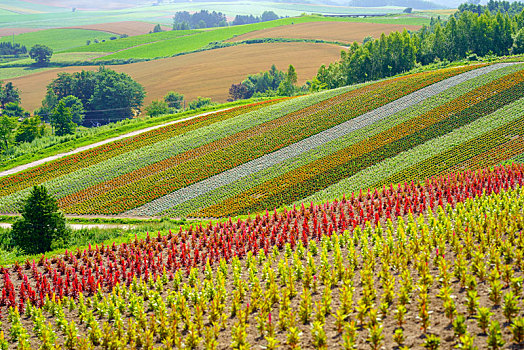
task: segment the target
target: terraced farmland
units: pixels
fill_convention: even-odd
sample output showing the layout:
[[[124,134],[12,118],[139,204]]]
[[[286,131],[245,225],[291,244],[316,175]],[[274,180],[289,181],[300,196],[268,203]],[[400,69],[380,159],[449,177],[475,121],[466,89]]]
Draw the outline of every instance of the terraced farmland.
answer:
[[[290,99],[240,107],[172,125],[70,156],[0,179],[0,212],[14,212],[33,184],[43,184],[57,197],[64,212],[72,214],[195,217],[222,217],[248,213],[295,203],[331,200],[357,190],[424,178],[465,169],[476,169],[495,165],[518,156],[523,152],[524,110],[524,64],[500,63],[486,66],[472,65],[425,72]]]

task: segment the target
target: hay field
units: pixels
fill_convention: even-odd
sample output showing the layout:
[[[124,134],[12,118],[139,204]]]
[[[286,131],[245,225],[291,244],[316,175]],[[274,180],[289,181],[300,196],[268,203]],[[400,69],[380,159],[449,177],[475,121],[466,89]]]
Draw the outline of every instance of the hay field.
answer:
[[[293,38],[319,40],[334,41],[349,43],[356,42],[362,42],[365,37],[370,36],[377,38],[383,33],[388,34],[394,31],[401,31],[405,28],[414,31],[420,29],[422,26],[414,25],[386,24],[374,23],[342,22],[324,22],[318,22],[302,23],[282,26],[255,31],[244,34],[228,40],[232,42],[258,38]]]
[[[121,35],[122,34],[126,34],[130,36],[134,36],[138,35],[147,34],[154,29],[155,24],[146,22],[138,21],[124,21],[120,22],[116,22],[82,25],[80,26],[66,27],[72,29],[79,29],[94,30],[113,33]],[[171,27],[163,25],[162,28],[164,30],[171,30]]]
[[[228,91],[231,84],[240,82],[250,74],[269,69],[272,64],[276,64],[279,69],[284,70],[291,64],[295,65],[300,85],[312,78],[322,64],[328,64],[339,59],[341,47],[336,45],[305,43],[273,43],[269,44],[243,45],[207,51],[159,60],[109,67],[117,71],[127,73],[144,86],[147,93],[145,104],[164,95],[171,90],[184,94],[189,101],[199,96],[210,97],[215,101],[226,101],[228,97]],[[22,105],[25,109],[33,110],[40,106],[46,90],[46,86],[56,77],[58,72],[72,72],[89,69],[94,70],[99,67],[68,67],[41,72],[17,78],[9,79],[21,91]]]

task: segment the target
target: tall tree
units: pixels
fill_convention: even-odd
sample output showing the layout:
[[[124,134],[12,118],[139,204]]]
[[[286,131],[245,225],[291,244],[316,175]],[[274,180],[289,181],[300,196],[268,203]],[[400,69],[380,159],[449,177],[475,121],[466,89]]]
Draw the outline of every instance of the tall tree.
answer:
[[[76,124],[78,125],[82,123],[84,118],[85,112],[83,105],[81,100],[75,96],[71,95],[70,95],[59,100],[64,102],[65,107],[69,108],[72,116],[72,121]]]
[[[76,128],[76,124],[72,120],[72,116],[71,109],[65,105],[65,103],[62,99],[57,105],[53,112],[51,116],[50,121],[52,125],[55,129],[55,133],[57,136],[61,136],[74,133]]]
[[[70,238],[71,232],[67,226],[63,214],[59,212],[56,199],[48,193],[47,189],[43,186],[34,186],[20,211],[23,216],[13,224],[12,233],[12,239],[14,244],[22,249],[25,253],[30,254],[43,253],[66,245]]]
[[[0,80],[0,108],[4,108],[7,103],[19,103],[21,102],[19,89],[15,87],[12,83],[13,82],[7,82],[4,86]]]
[[[9,149],[9,145],[11,141],[14,131],[17,125],[16,118],[10,117],[6,115],[0,115],[0,137],[1,145],[4,151]]]
[[[171,108],[180,109],[183,107],[184,95],[181,94],[176,92],[170,91],[165,95],[164,100],[168,105]]]

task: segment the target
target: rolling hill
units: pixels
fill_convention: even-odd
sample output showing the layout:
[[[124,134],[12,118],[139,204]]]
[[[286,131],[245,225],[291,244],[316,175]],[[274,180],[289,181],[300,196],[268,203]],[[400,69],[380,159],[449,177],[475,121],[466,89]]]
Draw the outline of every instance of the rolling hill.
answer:
[[[523,119],[524,64],[499,63],[487,65],[471,65],[424,72],[313,94],[275,103],[248,105],[175,124],[70,156],[0,179],[0,212],[14,212],[18,201],[25,196],[33,184],[45,184],[58,199],[61,207],[68,214],[96,215],[221,217],[239,215],[295,203],[324,201],[342,197],[344,193],[439,175],[466,169],[474,169],[496,165],[519,156],[524,150],[522,135]]]

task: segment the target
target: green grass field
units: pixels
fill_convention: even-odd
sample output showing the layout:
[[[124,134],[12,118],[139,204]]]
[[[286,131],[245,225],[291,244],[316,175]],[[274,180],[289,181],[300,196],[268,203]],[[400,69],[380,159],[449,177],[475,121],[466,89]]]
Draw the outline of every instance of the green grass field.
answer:
[[[299,17],[286,18],[274,21],[246,25],[195,31],[171,31],[160,33],[149,34],[102,43],[95,44],[69,49],[68,52],[81,52],[85,51],[98,52],[111,52],[120,51],[113,54],[105,56],[101,59],[155,58],[172,56],[180,53],[189,52],[201,49],[211,43],[226,40],[235,36],[244,34],[253,31],[265,29],[280,26],[311,22],[324,21],[338,21],[355,22],[401,24],[420,25],[428,23],[428,19],[411,17],[397,16],[391,16],[380,18],[332,18],[320,16],[303,16]]]
[[[104,52],[106,53],[113,52],[136,46],[155,42],[168,40],[182,36],[184,36],[200,32],[195,30],[183,30],[179,31],[170,31],[141,35],[125,38],[98,43],[93,43],[87,46],[78,47],[67,50],[67,52]]]
[[[100,53],[94,52],[73,52],[71,53],[62,53],[54,54],[51,58],[51,63],[72,63],[82,61],[87,61],[100,56]],[[4,63],[0,63],[0,68],[4,69],[17,68],[19,67],[13,67],[13,65],[21,66],[23,65],[28,66],[36,62],[30,58],[24,58]],[[5,79],[4,72],[0,71],[0,79]],[[13,76],[9,73],[9,78],[17,77],[18,75]],[[21,68],[26,68],[25,66]]]
[[[94,39],[103,40],[109,40],[110,37],[115,36],[115,34],[92,30],[76,29],[50,29],[41,31],[20,34],[14,36],[14,41],[26,46],[29,50],[34,44],[42,44],[48,46],[57,52],[80,46],[86,46],[86,41],[89,40],[93,41]],[[13,36],[5,36],[0,39],[0,41],[9,41],[13,40]]]

